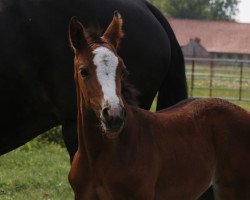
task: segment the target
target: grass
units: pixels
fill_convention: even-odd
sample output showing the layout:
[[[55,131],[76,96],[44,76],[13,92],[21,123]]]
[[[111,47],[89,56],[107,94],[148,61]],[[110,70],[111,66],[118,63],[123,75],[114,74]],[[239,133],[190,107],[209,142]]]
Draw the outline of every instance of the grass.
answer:
[[[52,200],[64,200],[73,199],[73,194],[68,182],[67,177],[70,166],[68,155],[65,148],[55,144],[45,144],[39,143],[39,148],[37,145],[37,138],[34,141],[29,143],[22,147],[0,157],[0,199],[3,200]]]

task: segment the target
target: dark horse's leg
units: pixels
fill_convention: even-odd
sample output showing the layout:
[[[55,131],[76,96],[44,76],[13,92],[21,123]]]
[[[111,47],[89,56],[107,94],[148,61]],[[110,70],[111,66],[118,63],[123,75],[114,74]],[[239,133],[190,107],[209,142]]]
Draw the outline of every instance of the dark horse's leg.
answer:
[[[180,46],[170,25],[165,18],[160,12],[157,8],[148,3],[147,5],[150,10],[162,26],[166,32],[167,36],[168,35],[171,47],[171,56],[170,65],[167,70],[167,74],[164,81],[163,82],[158,93],[157,111],[173,105],[182,100],[187,98],[187,89],[185,71],[185,65],[183,56],[182,51]]]
[[[197,200],[214,200],[215,198],[214,197],[213,188],[211,187]]]
[[[77,150],[78,145],[77,140],[77,135],[76,120],[65,120],[62,125],[62,131],[63,137],[67,150],[69,153],[70,157],[70,161],[72,162],[74,155]]]

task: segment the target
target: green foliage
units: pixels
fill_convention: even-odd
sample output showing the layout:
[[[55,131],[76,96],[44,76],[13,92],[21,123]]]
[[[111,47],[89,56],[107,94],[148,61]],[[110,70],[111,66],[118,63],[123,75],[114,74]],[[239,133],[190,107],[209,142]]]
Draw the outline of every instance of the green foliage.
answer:
[[[59,146],[65,147],[65,146],[62,135],[62,127],[60,126],[56,127],[55,127],[41,135],[38,140],[41,142],[48,143],[53,143],[61,145]]]
[[[238,12],[238,6],[239,0],[210,0],[210,8],[209,17],[210,19],[221,20],[219,19],[228,20],[233,20],[236,15]]]
[[[152,3],[162,11],[167,16],[178,18],[199,19],[203,19],[224,20],[233,20],[236,15],[238,12],[238,8],[239,0],[150,0],[151,4]]]
[[[160,9],[163,14],[168,17],[169,17],[168,10],[169,12],[169,1],[167,0],[150,0],[150,2],[154,5],[159,9]]]
[[[208,18],[208,11],[209,0],[169,0],[170,7],[169,8],[169,13],[172,17],[181,18],[188,18],[192,19],[199,18],[204,18],[202,19]]]
[[[56,127],[55,127],[44,133],[40,135],[35,139],[31,141],[26,143],[26,144],[19,148],[19,150],[26,151],[32,150],[33,148],[37,149],[41,148],[45,145],[50,144],[56,144],[62,147],[66,147],[65,146],[62,135],[62,127],[60,126]]]

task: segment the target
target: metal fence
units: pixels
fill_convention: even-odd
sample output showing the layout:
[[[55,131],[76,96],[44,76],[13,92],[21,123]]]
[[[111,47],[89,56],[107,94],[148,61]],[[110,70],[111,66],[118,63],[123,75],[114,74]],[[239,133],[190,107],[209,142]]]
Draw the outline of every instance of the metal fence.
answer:
[[[217,97],[232,101],[243,101],[250,102],[250,60],[219,59],[193,58],[185,58],[186,66],[186,72],[189,89],[189,96],[194,97]]]

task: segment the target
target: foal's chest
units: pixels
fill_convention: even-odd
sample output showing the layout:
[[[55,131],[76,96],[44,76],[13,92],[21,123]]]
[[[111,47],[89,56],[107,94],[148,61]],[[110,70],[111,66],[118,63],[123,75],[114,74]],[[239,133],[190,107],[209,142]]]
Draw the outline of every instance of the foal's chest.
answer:
[[[151,171],[146,167],[148,166],[133,169],[133,166],[120,167],[120,168],[110,166],[110,168],[103,171],[101,170],[97,172],[95,177],[93,177],[92,190],[96,195],[98,200],[115,200],[142,199],[144,200],[153,199],[155,184],[156,180],[154,180],[156,176],[152,176],[149,172]]]

